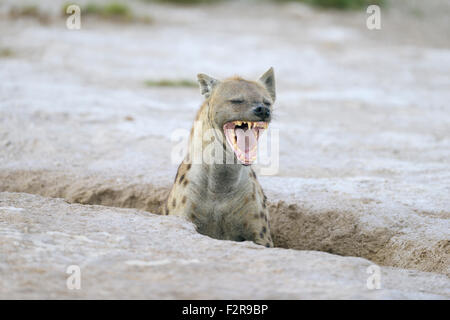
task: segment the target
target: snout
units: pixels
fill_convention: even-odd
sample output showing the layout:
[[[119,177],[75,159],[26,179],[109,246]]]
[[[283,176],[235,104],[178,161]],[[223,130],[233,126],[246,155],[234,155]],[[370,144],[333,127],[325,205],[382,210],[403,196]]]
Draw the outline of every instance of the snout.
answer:
[[[257,116],[262,120],[264,121],[270,118],[270,116],[271,112],[269,107],[262,105],[258,105],[253,109],[253,113]]]

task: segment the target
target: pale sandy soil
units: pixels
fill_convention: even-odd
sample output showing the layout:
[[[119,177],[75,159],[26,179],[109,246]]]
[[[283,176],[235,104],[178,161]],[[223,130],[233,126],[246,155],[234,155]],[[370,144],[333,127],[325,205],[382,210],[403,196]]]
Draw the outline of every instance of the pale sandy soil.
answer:
[[[364,12],[344,13],[322,12],[297,4],[253,6],[247,2],[228,2],[215,6],[181,8],[130,2],[136,13],[153,17],[153,23],[112,23],[91,18],[82,21],[82,30],[68,31],[59,13],[64,1],[43,1],[38,4],[50,17],[48,24],[32,19],[10,19],[5,12],[22,1],[0,2],[0,49],[9,48],[12,54],[0,58],[0,191],[34,193],[47,198],[18,194],[2,193],[0,207],[24,208],[23,212],[12,209],[0,209],[1,297],[119,297],[120,288],[142,281],[160,289],[149,294],[144,284],[136,285],[128,297],[166,298],[191,297],[238,298],[332,297],[341,298],[423,298],[423,292],[449,298],[450,220],[450,43],[448,36],[450,9],[447,1],[397,3],[382,15],[382,30],[367,31]],[[194,79],[200,71],[220,78],[236,74],[254,79],[271,66],[275,68],[278,91],[273,127],[280,131],[280,158],[278,174],[259,178],[270,201],[272,232],[276,247],[324,251],[332,254],[276,249],[253,250],[253,245],[216,241],[196,234],[189,223],[138,211],[64,204],[48,198],[58,197],[72,203],[127,207],[155,212],[173,180],[177,165],[169,160],[172,148],[171,134],[178,129],[189,129],[202,99],[197,88],[149,88],[144,85],[145,79]],[[121,263],[126,260],[177,259],[219,259],[238,251],[237,266],[223,271],[237,283],[245,278],[246,256],[252,251],[252,259],[292,258],[292,270],[277,269],[272,260],[255,272],[277,282],[277,290],[265,288],[259,296],[251,294],[263,285],[255,283],[239,295],[206,286],[174,289],[164,278],[182,277],[176,264],[159,270],[154,278],[152,267],[136,270]],[[93,287],[73,296],[57,283],[43,290],[44,282],[67,277],[60,267],[70,263],[96,266],[86,281]],[[375,294],[365,288],[367,260],[336,255],[363,257],[386,267],[395,284]],[[103,243],[102,251],[96,246],[80,250],[77,235],[95,239],[105,232],[129,238],[139,231],[144,242],[135,247]],[[39,244],[42,237],[53,243],[64,242],[73,247],[70,252]],[[115,281],[106,283],[96,275],[111,266]],[[190,283],[205,273],[195,271],[184,273],[184,281]],[[301,274],[320,265],[324,268],[305,280]],[[124,212],[132,213],[140,222],[129,227]],[[309,283],[303,288],[290,288],[292,279]],[[192,252],[172,257],[169,252],[192,248]],[[184,242],[183,231],[186,227],[195,241]],[[109,252],[95,261],[85,260],[98,252]],[[158,234],[164,234],[170,245],[157,242]],[[209,273],[220,267],[206,264]],[[23,228],[36,222],[36,230]],[[70,214],[86,222],[82,226]],[[102,285],[95,290],[94,278]],[[339,292],[341,283],[349,288]],[[68,220],[59,219],[62,212]]]
[[[240,243],[228,241],[215,240],[198,234],[190,223],[176,217],[164,217],[137,210],[74,204],[70,205],[61,200],[20,193],[0,193],[0,237],[2,248],[0,266],[0,299],[41,298],[63,299],[92,298],[174,299],[445,299],[449,298],[448,279],[443,275],[385,267],[381,267],[379,276],[381,286],[379,290],[367,290],[368,269],[373,263],[364,259],[352,257],[343,257],[322,252],[264,248],[249,242]],[[81,271],[81,289],[68,291],[66,283],[68,277],[67,266],[78,265]]]

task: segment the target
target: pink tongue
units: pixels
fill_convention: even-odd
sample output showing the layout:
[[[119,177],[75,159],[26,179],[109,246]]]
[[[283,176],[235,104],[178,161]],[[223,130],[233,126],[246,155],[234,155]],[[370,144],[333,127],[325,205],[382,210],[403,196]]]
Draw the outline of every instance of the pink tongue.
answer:
[[[247,154],[257,145],[257,141],[256,134],[253,130],[248,130],[244,131],[243,129],[236,129],[235,132],[237,139],[237,145],[240,150],[245,152]]]

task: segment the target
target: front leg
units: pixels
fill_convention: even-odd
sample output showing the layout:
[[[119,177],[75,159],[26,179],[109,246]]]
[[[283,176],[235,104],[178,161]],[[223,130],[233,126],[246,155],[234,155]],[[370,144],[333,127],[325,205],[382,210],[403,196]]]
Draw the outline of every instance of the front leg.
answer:
[[[262,245],[266,247],[274,247],[270,232],[270,227],[268,219],[268,214],[267,210],[261,210],[261,211],[253,214],[244,222],[245,234],[244,239],[252,241],[257,244]]]

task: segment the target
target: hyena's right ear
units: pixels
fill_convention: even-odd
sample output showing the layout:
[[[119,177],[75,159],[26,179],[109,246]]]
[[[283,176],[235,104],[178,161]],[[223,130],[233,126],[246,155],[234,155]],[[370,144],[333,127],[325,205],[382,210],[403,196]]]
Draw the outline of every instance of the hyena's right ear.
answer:
[[[211,94],[213,89],[219,82],[219,80],[213,78],[205,74],[198,74],[197,76],[199,84],[200,84],[201,94],[205,96],[207,99]]]
[[[275,87],[275,80],[273,67],[272,67],[264,73],[259,79],[259,81],[266,87],[274,102],[276,98]]]

